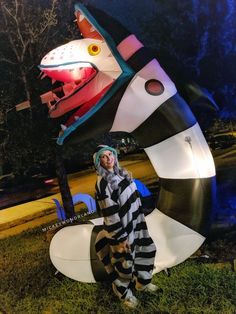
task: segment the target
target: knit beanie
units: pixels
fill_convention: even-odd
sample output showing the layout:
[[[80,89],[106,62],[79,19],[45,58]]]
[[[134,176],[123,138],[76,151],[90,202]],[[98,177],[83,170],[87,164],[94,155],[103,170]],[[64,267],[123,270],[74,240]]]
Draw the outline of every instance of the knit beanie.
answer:
[[[96,170],[100,164],[100,157],[103,152],[107,150],[111,151],[114,155],[115,158],[115,162],[119,168],[117,153],[117,151],[113,148],[109,146],[105,145],[99,145],[96,149],[93,155],[93,160]]]

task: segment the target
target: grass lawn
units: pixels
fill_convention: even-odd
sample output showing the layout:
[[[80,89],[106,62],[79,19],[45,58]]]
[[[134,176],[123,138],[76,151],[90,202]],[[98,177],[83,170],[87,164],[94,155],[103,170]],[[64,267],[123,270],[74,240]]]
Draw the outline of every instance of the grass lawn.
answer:
[[[0,259],[0,313],[35,314],[39,313],[48,314],[55,313],[82,314],[105,314],[112,313],[116,314],[131,313],[165,314],[169,313],[178,314],[201,314],[231,314],[236,313],[236,273],[229,267],[218,268],[206,263],[198,263],[194,260],[189,260],[178,266],[171,269],[169,277],[163,272],[154,276],[153,281],[164,290],[154,295],[143,293],[136,294],[142,304],[135,310],[125,309],[114,295],[108,283],[87,284],[74,281],[60,274],[55,276],[55,270],[50,261],[48,252],[49,242],[46,238],[46,234],[40,229],[35,229],[16,236],[4,239],[0,241],[1,254]]]

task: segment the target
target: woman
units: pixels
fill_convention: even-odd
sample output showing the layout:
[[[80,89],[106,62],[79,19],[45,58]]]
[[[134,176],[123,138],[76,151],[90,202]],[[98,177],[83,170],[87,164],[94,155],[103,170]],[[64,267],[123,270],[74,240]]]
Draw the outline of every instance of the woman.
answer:
[[[101,213],[104,218],[104,230],[99,233],[96,242],[96,250],[99,258],[103,263],[108,274],[112,282],[112,287],[115,294],[128,306],[132,308],[136,307],[138,302],[132,291],[133,285],[136,290],[155,292],[158,286],[151,284],[152,273],[156,249],[155,245],[149,235],[146,224],[139,195],[135,184],[126,170],[119,167],[116,149],[105,145],[99,145],[93,156],[95,166],[98,175],[96,185],[97,198]]]

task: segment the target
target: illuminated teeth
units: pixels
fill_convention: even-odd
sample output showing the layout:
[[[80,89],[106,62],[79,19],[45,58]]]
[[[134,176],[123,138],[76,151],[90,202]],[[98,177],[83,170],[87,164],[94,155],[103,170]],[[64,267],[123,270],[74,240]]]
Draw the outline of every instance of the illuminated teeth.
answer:
[[[79,17],[79,22],[82,22],[85,18],[86,17],[82,14],[80,14]]]
[[[90,32],[94,32],[95,30],[96,29],[92,26],[90,29]]]
[[[78,116],[74,116],[74,118],[76,121],[81,117]]]
[[[61,126],[62,131],[65,131],[67,128],[67,126],[63,125],[62,123]]]
[[[65,65],[59,65],[57,68],[58,71],[66,69],[69,70],[73,70],[79,67],[82,68],[92,68],[92,65],[90,63],[82,62],[78,62],[73,64],[73,69],[71,64]]]

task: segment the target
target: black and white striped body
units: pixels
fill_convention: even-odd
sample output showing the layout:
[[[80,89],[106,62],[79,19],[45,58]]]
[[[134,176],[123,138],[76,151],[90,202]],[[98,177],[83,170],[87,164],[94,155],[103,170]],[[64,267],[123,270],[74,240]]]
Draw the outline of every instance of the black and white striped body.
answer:
[[[213,159],[208,146],[200,128],[194,116],[183,98],[178,94],[174,84],[162,69],[156,59],[151,58],[147,50],[139,45],[137,39],[132,38],[132,42],[137,41],[135,45],[139,49],[126,61],[135,69],[135,64],[140,64],[137,60],[141,59],[147,62],[136,74],[129,84],[119,104],[112,127],[110,132],[123,131],[131,133],[145,150],[152,164],[160,179],[161,189],[157,208],[164,213],[196,231],[205,234],[209,223],[210,213],[214,196],[215,169]],[[126,37],[125,41],[130,40]],[[143,58],[144,54],[148,56]]]

